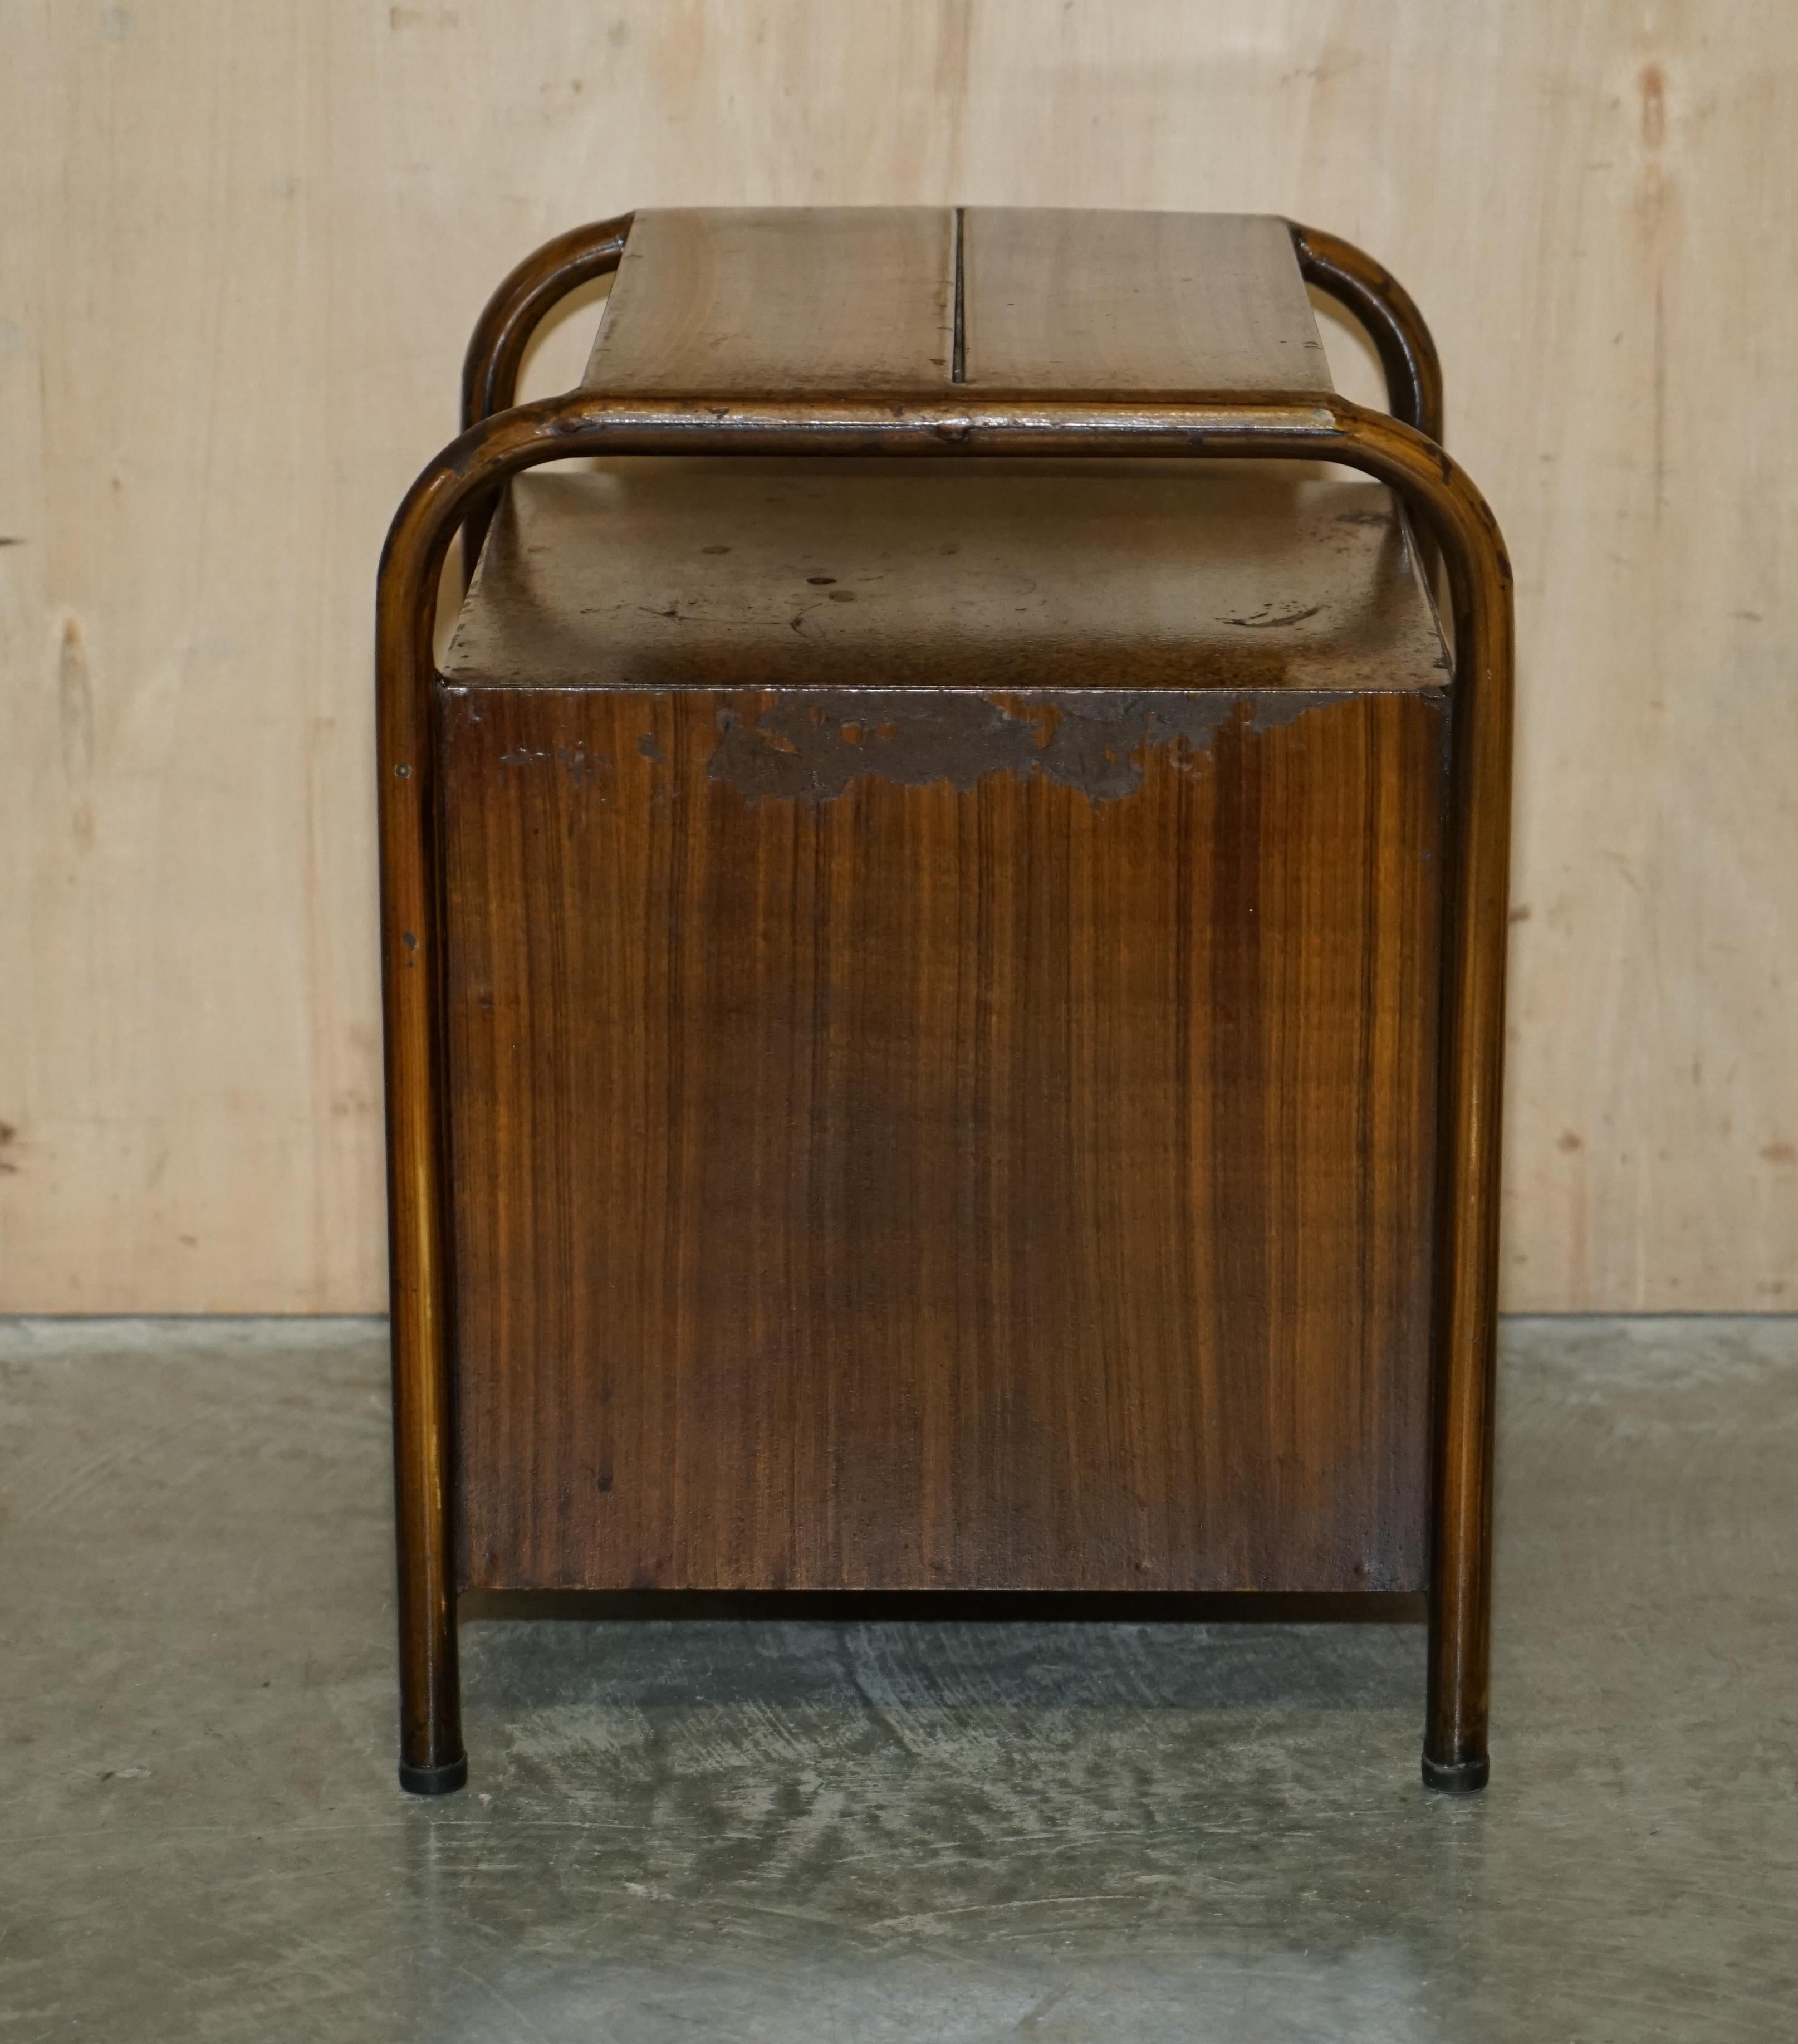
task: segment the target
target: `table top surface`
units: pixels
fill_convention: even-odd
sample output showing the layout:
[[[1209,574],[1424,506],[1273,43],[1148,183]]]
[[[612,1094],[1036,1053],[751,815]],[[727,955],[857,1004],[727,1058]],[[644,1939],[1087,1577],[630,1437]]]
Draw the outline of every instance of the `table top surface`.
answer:
[[[1264,463],[1202,461],[779,459],[732,457],[620,459],[591,473],[544,473],[518,478],[494,524],[441,671],[453,685],[563,687],[851,686],[1358,691],[1441,689],[1449,679],[1443,643],[1392,496],[1377,484],[1310,478]]]
[[[586,386],[626,396],[896,394],[938,402],[960,390],[990,398],[1302,397],[1330,394],[1331,376],[1286,222],[1275,216],[989,208],[653,209],[636,213],[586,376]]]

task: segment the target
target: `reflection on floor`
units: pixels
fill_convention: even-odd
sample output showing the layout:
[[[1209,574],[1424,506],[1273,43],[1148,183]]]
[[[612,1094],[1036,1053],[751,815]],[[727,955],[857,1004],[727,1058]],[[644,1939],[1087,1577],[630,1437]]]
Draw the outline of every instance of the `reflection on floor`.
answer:
[[[375,1322],[0,1322],[1,1598],[9,1792],[0,1825],[0,2036],[24,2039],[684,2041],[1226,2040],[1224,2044],[1771,2038],[1798,2036],[1798,1320],[1512,1322],[1504,1343],[1493,1786],[1483,1799],[1436,1799],[1417,1784],[1423,1636],[1416,1625],[713,1616],[464,1624],[471,1788],[430,1804],[395,1788],[384,1326]]]

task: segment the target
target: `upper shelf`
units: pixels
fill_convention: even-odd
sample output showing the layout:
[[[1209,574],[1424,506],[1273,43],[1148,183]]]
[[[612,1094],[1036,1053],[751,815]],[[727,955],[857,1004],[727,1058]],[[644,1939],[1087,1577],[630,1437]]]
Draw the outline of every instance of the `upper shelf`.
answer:
[[[463,686],[1083,689],[1326,694],[1443,690],[1450,680],[1444,647],[1396,505],[1383,487],[1366,482],[1301,479],[1265,463],[968,459],[949,455],[920,463],[836,455],[787,461],[755,457],[621,459],[590,472],[520,477],[496,518],[441,674]]]
[[[1269,216],[979,208],[655,209],[636,214],[585,380],[587,386],[624,395],[813,396],[887,394],[939,402],[959,387],[989,398],[1320,396],[1333,386],[1285,221]]]

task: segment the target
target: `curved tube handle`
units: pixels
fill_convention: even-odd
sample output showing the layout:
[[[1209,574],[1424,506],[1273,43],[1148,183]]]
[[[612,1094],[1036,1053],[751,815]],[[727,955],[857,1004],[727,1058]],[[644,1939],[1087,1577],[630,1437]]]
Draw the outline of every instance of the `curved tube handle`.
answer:
[[[1430,331],[1414,301],[1389,272],[1355,245],[1330,233],[1288,221],[1296,255],[1304,279],[1350,311],[1373,343],[1383,365],[1391,414],[1441,446],[1444,435],[1443,382],[1439,359]]]
[[[1444,438],[1444,396],[1439,359],[1430,331],[1414,301],[1389,272],[1357,246],[1338,236],[1288,221],[1294,249],[1304,279],[1349,310],[1376,348],[1385,372],[1390,414],[1441,447]],[[1439,551],[1432,537],[1416,535],[1417,551],[1426,590],[1435,594]]]
[[[512,270],[490,298],[473,331],[463,363],[460,425],[464,432],[516,403],[518,374],[530,340],[554,307],[581,285],[617,270],[635,215],[628,213],[571,229],[536,249]],[[1340,236],[1288,221],[1301,275],[1351,313],[1377,349],[1385,373],[1390,413],[1440,446],[1444,438],[1443,379],[1433,337],[1415,302],[1389,272],[1363,251]],[[473,501],[463,522],[463,582],[467,586],[498,504],[497,493]]]
[[[515,403],[517,377],[524,353],[536,330],[556,304],[581,285],[617,269],[635,215],[627,214],[569,229],[539,248],[513,268],[493,294],[475,325],[466,353],[462,384],[461,425],[463,431]]]
[[[540,247],[513,269],[491,296],[476,323],[465,355],[462,381],[461,428],[463,432],[516,403],[518,375],[529,343],[544,319],[563,298],[586,282],[617,270],[635,215],[628,213],[571,229]],[[471,582],[499,498],[492,490],[472,501],[463,521],[462,569],[464,590]]]

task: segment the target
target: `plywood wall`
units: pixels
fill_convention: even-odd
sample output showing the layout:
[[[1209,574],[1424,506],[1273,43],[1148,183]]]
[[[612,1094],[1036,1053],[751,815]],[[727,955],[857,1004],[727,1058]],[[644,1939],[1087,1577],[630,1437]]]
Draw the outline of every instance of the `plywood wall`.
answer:
[[[1798,670],[1794,332],[1798,327],[1798,18],[1786,0],[421,0],[0,2],[0,650],[6,693],[0,934],[0,1306],[44,1310],[332,1310],[377,1307],[383,1290],[369,656],[372,570],[389,510],[422,459],[448,436],[465,332],[493,282],[551,231],[634,204],[922,201],[1281,210],[1336,229],[1383,254],[1425,305],[1450,369],[1450,440],[1497,507],[1517,561],[1523,651],[1506,1251],[1510,1304],[1532,1309],[1798,1306]],[[535,386],[574,380],[592,304],[550,338]],[[1367,388],[1349,339],[1331,348]]]

